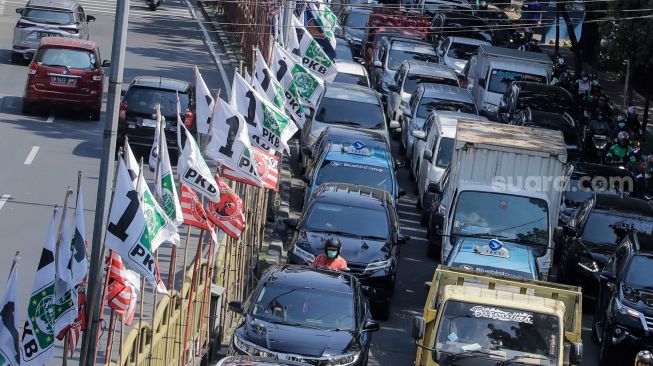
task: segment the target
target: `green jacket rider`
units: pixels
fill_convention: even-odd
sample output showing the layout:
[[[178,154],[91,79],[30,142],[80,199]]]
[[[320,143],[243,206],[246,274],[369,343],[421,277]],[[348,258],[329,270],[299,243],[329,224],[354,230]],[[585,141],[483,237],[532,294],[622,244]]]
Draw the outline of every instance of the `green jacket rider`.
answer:
[[[635,163],[636,161],[633,148],[628,144],[628,134],[623,131],[618,133],[617,139],[617,143],[610,148],[606,155],[606,161],[610,162],[611,161],[618,162],[627,160],[631,163]]]

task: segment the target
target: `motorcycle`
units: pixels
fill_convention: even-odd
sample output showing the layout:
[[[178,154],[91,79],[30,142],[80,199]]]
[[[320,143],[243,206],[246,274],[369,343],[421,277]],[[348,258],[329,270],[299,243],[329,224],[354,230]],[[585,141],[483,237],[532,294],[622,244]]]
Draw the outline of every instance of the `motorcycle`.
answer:
[[[164,0],[146,0],[146,3],[151,11],[156,11],[158,7],[162,5]]]
[[[599,130],[589,130],[587,136],[589,141],[591,141],[591,144],[588,144],[588,151],[594,151],[593,156],[588,156],[588,159],[596,160],[595,161],[600,164],[604,164],[605,160],[605,155],[609,147],[610,139],[610,130],[601,129]]]

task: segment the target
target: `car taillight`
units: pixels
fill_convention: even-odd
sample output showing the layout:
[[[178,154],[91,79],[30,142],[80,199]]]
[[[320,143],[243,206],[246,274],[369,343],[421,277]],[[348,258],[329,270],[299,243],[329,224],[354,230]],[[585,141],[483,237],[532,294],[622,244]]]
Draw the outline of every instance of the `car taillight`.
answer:
[[[28,69],[28,75],[35,75],[37,73],[37,69],[38,67],[37,63],[33,62],[34,63],[31,63]]]
[[[193,124],[193,118],[194,116],[192,112],[188,111],[187,110],[184,116],[184,124],[186,128],[190,128]]]
[[[124,121],[126,120],[126,111],[128,106],[127,103],[121,103],[120,105],[119,116],[119,120]]]
[[[102,81],[103,77],[103,75],[93,75],[92,78],[93,81]]]

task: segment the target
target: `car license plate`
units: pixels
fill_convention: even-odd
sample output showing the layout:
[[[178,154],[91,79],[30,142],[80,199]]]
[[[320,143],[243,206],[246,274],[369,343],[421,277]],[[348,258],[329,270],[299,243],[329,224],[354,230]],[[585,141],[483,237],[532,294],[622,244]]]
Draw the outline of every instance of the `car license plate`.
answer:
[[[152,119],[147,119],[143,118],[142,121],[142,126],[149,127],[156,127],[156,125],[157,121]]]
[[[46,32],[37,32],[37,36],[40,40],[40,38],[49,37],[54,37],[60,35],[56,33]]]
[[[75,86],[76,82],[75,78],[66,77],[62,76],[51,76],[51,82],[53,85],[70,86]]]

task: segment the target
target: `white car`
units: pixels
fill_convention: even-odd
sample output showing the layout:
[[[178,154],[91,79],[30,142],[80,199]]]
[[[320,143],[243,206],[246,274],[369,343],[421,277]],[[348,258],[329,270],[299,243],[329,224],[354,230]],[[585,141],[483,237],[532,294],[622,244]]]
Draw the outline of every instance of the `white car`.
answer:
[[[479,46],[484,45],[490,45],[489,42],[471,38],[450,36],[441,41],[437,49],[438,58],[440,64],[450,67],[458,75],[462,75],[463,70],[470,58],[478,53]]]
[[[353,61],[341,59],[335,59],[334,61],[338,72],[334,80],[334,82],[356,85],[367,87],[371,86],[369,85],[369,79],[367,71],[365,67],[359,63]]]

